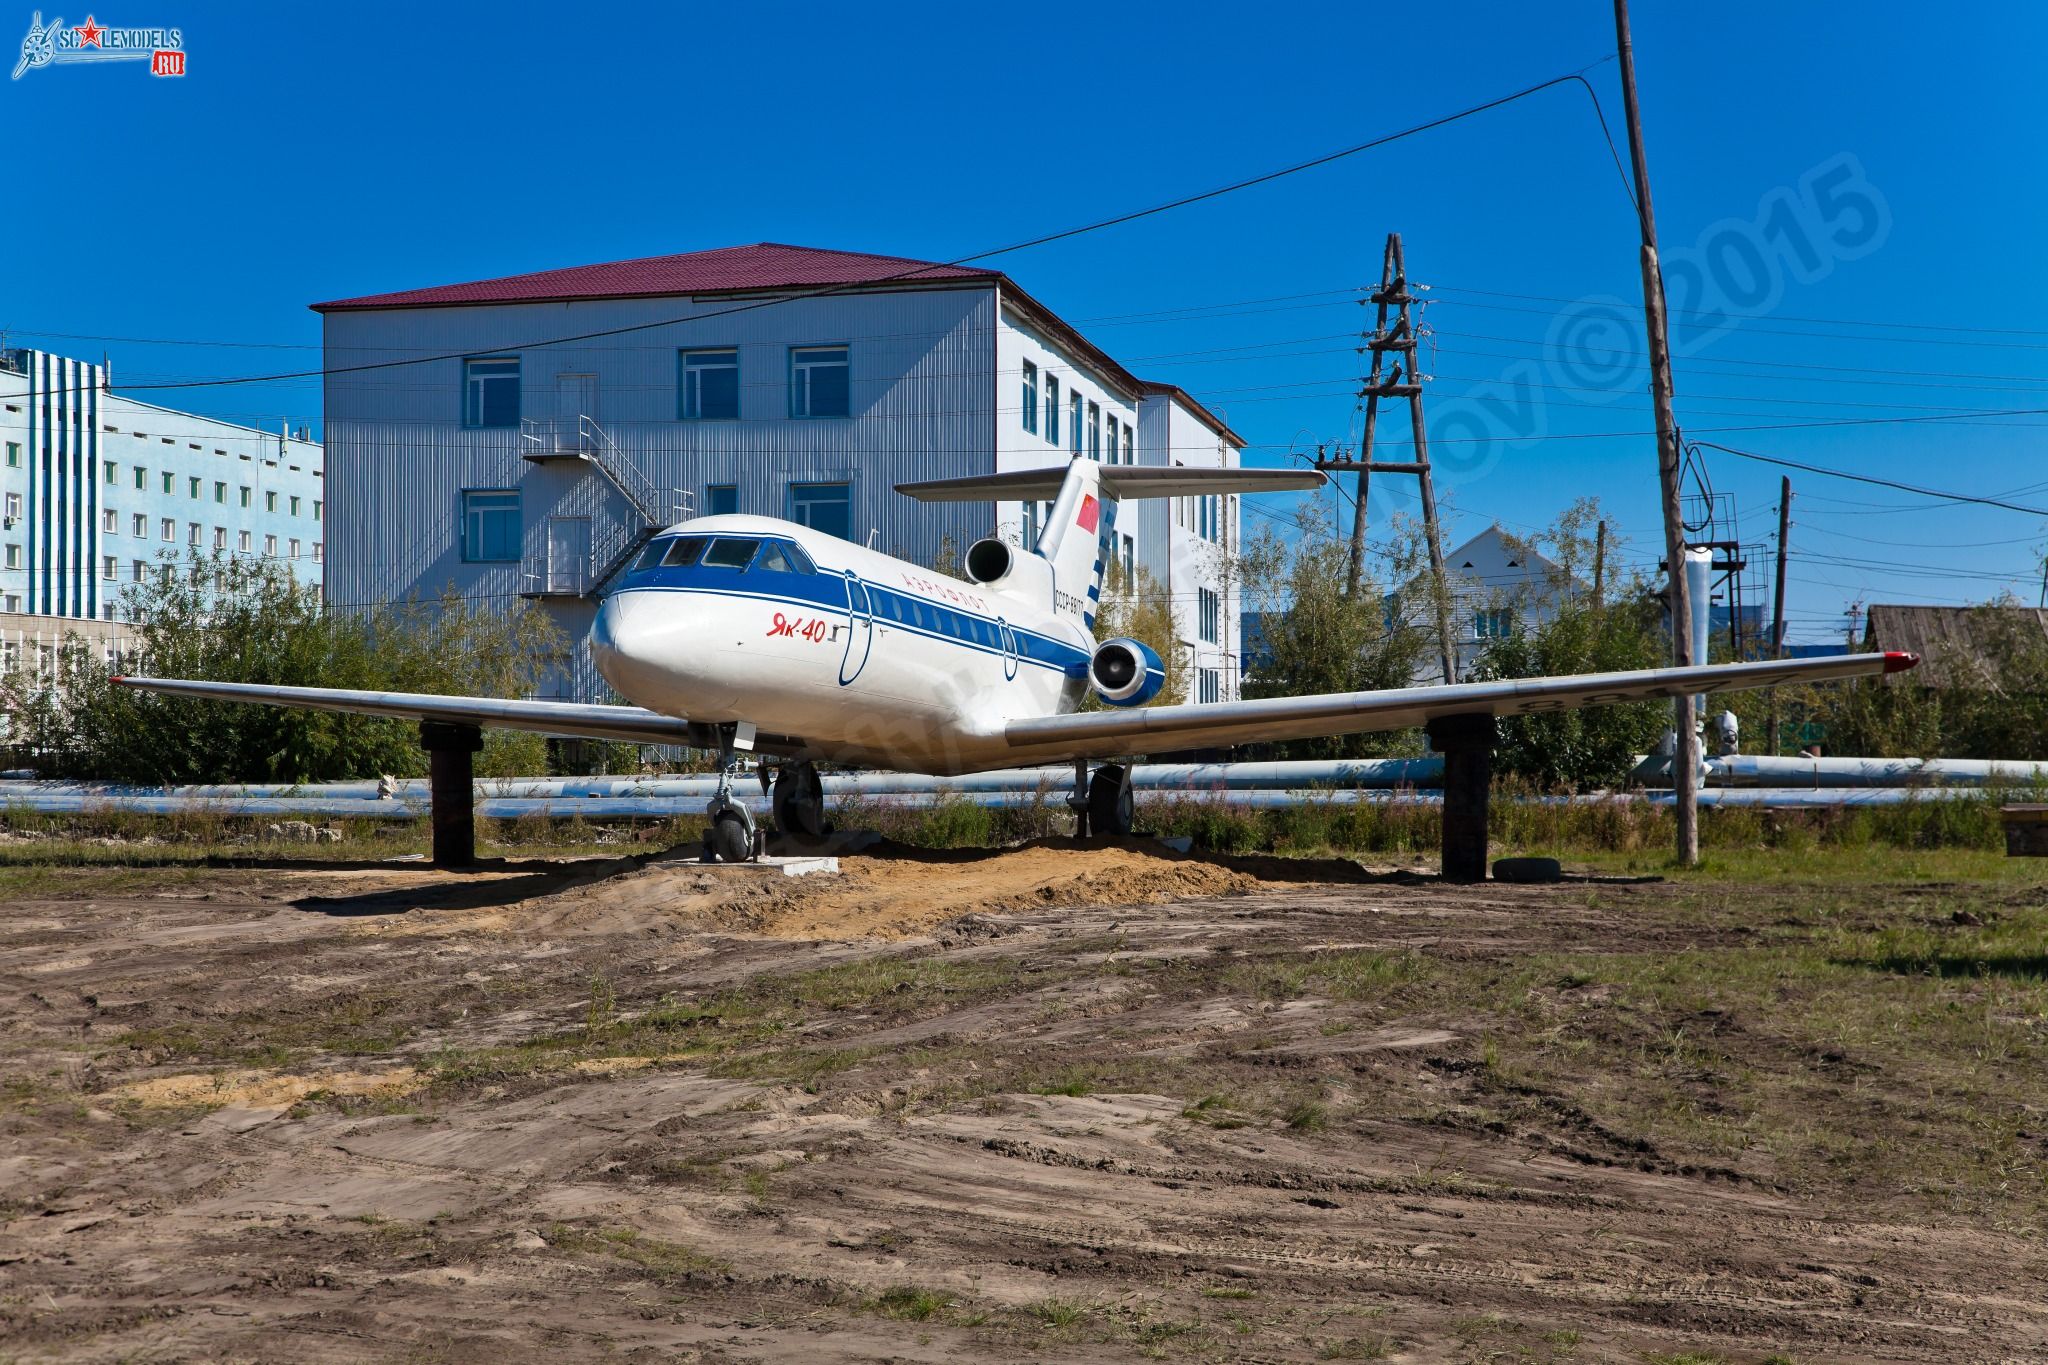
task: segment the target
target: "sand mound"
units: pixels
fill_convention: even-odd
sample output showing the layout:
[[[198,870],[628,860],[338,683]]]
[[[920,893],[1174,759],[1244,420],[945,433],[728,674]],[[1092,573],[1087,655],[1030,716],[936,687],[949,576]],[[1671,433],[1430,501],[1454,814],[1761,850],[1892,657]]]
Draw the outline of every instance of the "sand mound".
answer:
[[[315,1075],[286,1075],[254,1070],[178,1074],[129,1083],[113,1092],[117,1098],[131,1100],[148,1107],[225,1106],[256,1109],[289,1107],[314,1092],[350,1095],[398,1094],[411,1089],[419,1077],[411,1067],[402,1067],[379,1072],[332,1072]]]
[[[899,938],[918,935],[966,915],[1068,907],[1154,903],[1185,898],[1241,895],[1263,885],[1256,876],[1201,860],[1116,846],[1035,845],[1003,852],[903,853],[890,857],[843,857],[841,875],[734,888],[688,910],[708,926],[789,939]]]

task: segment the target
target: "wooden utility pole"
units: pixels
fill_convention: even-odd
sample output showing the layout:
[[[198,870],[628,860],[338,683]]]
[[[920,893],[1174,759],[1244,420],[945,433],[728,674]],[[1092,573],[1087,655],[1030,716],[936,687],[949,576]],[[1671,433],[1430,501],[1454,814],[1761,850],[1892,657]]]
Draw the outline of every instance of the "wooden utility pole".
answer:
[[[1380,286],[1366,301],[1378,307],[1375,329],[1365,339],[1373,361],[1361,393],[1367,403],[1361,447],[1357,459],[1318,460],[1316,467],[1327,472],[1356,471],[1357,481],[1348,569],[1347,594],[1356,595],[1362,583],[1369,477],[1373,472],[1417,475],[1430,570],[1433,607],[1445,684],[1457,682],[1455,645],[1450,624],[1449,599],[1429,457],[1417,353],[1417,336],[1411,309],[1415,301],[1406,276],[1401,234],[1388,235],[1383,257],[1383,277]],[[1383,397],[1408,399],[1414,457],[1409,461],[1374,461],[1378,402]],[[1391,372],[1383,372],[1384,358],[1391,353],[1397,356]],[[1389,307],[1398,310],[1393,328],[1387,326]]]
[[[1607,523],[1603,520],[1596,525],[1595,560],[1593,576],[1593,603],[1596,608],[1604,608],[1604,564],[1606,551]]]
[[[1789,475],[1781,478],[1781,493],[1776,562],[1772,649],[1772,658],[1784,659],[1786,584],[1791,486]],[[1777,690],[1773,688],[1770,696],[1768,746],[1772,757],[1780,753],[1780,728]]]
[[[1785,618],[1785,605],[1789,527],[1789,508],[1792,492],[1789,476],[1784,476],[1781,481],[1781,495],[1775,575],[1773,646],[1773,659],[1784,658]]]
[[[1680,443],[1675,414],[1665,298],[1635,80],[1627,0],[1614,0],[1617,46],[1640,232],[1640,266],[1658,448],[1658,467],[1665,536],[1673,664],[1682,667],[1692,665],[1694,645],[1686,573],[1686,541],[1680,499]],[[1675,744],[1673,775],[1677,819],[1676,860],[1689,867],[1698,861],[1697,795],[1700,755],[1693,696],[1688,690],[1673,698]]]

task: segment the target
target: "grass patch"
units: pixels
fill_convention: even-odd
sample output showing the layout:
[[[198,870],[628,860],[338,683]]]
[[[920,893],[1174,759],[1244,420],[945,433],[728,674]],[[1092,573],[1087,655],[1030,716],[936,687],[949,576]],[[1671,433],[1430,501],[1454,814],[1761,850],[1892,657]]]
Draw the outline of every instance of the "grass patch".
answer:
[[[1047,1325],[1056,1328],[1067,1328],[1083,1320],[1091,1311],[1088,1305],[1075,1300],[1049,1297],[1028,1306],[1025,1312]]]
[[[683,1282],[711,1273],[722,1273],[730,1269],[728,1263],[701,1254],[683,1245],[649,1237],[630,1227],[579,1228],[557,1223],[543,1235],[551,1248],[570,1253],[600,1253],[635,1266],[659,1282]]]
[[[869,1305],[872,1311],[883,1317],[911,1321],[924,1321],[942,1313],[954,1302],[953,1297],[945,1292],[912,1285],[898,1285],[885,1288]]]

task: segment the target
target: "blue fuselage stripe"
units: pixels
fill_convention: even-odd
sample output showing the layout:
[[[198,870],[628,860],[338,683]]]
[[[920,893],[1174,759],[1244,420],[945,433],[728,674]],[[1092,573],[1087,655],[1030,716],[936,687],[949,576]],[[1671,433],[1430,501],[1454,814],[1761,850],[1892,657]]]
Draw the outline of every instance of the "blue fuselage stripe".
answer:
[[[996,618],[943,606],[869,581],[826,572],[812,575],[690,567],[657,567],[636,573],[619,589],[620,593],[647,591],[738,598],[809,608],[846,618],[851,616],[846,600],[849,580],[861,584],[872,606],[869,616],[876,622],[926,638],[997,657],[1005,656],[1000,641],[1003,624]],[[1091,657],[1087,651],[1009,621],[1019,659],[1075,677],[1084,677]],[[771,589],[761,580],[773,580]]]

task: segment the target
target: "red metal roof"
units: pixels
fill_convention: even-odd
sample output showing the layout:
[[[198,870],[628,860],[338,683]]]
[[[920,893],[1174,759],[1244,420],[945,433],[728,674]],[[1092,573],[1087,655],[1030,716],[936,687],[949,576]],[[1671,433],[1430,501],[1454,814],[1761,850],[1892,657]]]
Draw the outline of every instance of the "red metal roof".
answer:
[[[316,312],[370,309],[476,305],[767,290],[802,287],[1001,279],[999,272],[876,254],[811,248],[774,243],[758,244],[535,272],[501,278],[330,301],[311,305]]]

